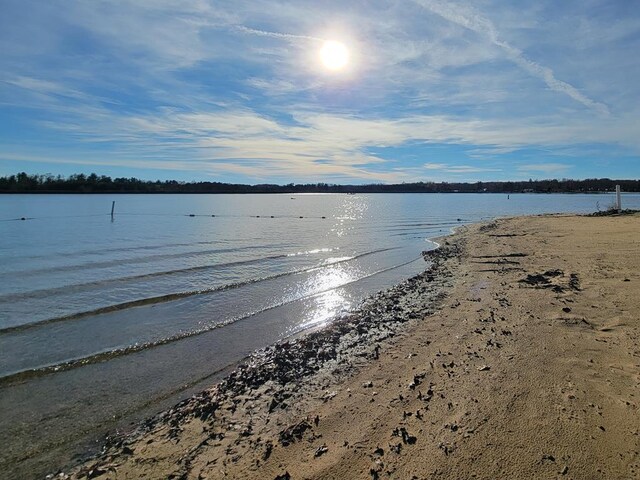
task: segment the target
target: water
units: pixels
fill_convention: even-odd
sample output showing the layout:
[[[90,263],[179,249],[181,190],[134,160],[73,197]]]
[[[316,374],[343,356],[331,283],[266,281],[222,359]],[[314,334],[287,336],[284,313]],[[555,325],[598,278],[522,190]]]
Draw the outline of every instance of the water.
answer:
[[[366,296],[424,270],[420,252],[435,246],[427,239],[447,233],[455,226],[497,216],[552,212],[590,212],[612,203],[613,195],[519,195],[423,194],[347,195],[288,195],[29,195],[0,197],[0,409],[1,469],[16,472],[16,477],[34,476],[69,460],[69,453],[80,451],[106,431],[149,415],[214,382],[232,365],[256,349],[322,324],[358,304]],[[640,208],[640,195],[625,195],[625,208]],[[109,215],[112,199],[117,201],[113,222]]]

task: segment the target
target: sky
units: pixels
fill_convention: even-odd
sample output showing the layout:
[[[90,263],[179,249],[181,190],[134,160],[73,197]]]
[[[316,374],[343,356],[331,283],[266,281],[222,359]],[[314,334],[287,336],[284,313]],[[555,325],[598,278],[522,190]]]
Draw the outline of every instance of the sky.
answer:
[[[21,172],[59,175],[93,172],[114,177],[257,183],[379,183],[510,180],[557,178],[640,178],[640,2],[627,0],[538,0],[534,2],[487,0],[290,1],[262,0],[2,0],[0,7],[0,176]],[[327,41],[340,42],[349,54],[344,68],[329,69],[320,54]]]

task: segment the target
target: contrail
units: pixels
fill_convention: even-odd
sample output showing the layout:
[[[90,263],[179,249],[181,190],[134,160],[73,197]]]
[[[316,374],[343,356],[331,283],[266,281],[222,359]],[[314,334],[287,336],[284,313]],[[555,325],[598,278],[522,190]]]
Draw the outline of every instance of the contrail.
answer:
[[[241,25],[237,25],[233,27],[239,31],[243,33],[254,35],[276,38],[292,40],[307,40],[314,41],[323,42],[326,40],[321,38],[317,37],[310,36],[268,31],[261,30],[255,29]]]
[[[498,32],[493,23],[476,11],[469,8],[454,7],[449,3],[445,3],[438,0],[415,0],[417,4],[449,21],[480,34],[487,36],[491,42],[505,51],[513,62],[528,73],[544,81],[548,87],[557,92],[565,94],[582,104],[604,115],[609,115],[609,109],[605,104],[594,101],[580,92],[570,84],[556,78],[552,70],[527,58],[521,50],[500,39]]]

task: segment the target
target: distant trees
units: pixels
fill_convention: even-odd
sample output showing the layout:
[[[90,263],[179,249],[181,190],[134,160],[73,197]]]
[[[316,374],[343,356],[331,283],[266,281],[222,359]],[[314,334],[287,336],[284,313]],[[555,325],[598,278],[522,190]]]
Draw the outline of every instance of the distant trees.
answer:
[[[335,193],[518,193],[526,192],[543,193],[585,193],[615,191],[615,185],[621,185],[622,191],[633,192],[640,192],[640,180],[584,179],[586,180],[558,179],[497,182],[454,183],[440,182],[422,182],[395,184],[342,185],[322,183],[277,185],[273,184],[246,185],[215,182],[196,182],[186,183],[173,180],[159,181],[146,181],[134,178],[113,178],[94,174],[74,174],[66,177],[49,175],[32,175],[22,172],[15,175],[0,177],[0,193],[307,193],[312,192]]]

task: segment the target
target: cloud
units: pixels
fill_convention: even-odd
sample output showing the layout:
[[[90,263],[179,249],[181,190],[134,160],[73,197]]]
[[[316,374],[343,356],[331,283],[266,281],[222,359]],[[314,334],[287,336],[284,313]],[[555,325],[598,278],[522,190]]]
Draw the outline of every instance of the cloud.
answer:
[[[424,168],[430,170],[442,170],[446,168],[447,168],[447,164],[439,163],[427,163],[423,165]]]
[[[192,165],[194,170],[232,172],[257,178],[277,177],[282,178],[348,178],[375,181],[401,181],[416,177],[410,168],[394,165],[393,149],[410,145],[419,151],[421,145],[450,145],[470,147],[469,159],[484,157],[478,164],[453,164],[437,161],[425,163],[422,170],[459,175],[478,173],[503,173],[503,169],[480,163],[523,148],[559,148],[601,141],[626,143],[640,152],[640,140],[635,136],[633,125],[624,120],[602,124],[575,121],[568,125],[561,119],[479,119],[448,115],[415,115],[393,118],[334,113],[319,113],[311,106],[289,110],[287,116],[263,113],[245,107],[225,106],[193,111],[183,111],[172,108],[161,108],[149,113],[128,114],[94,106],[86,108],[68,108],[66,120],[40,121],[43,126],[75,140],[75,148],[86,148],[89,152],[96,145],[109,146],[111,153],[117,157],[167,161],[169,166],[177,158]],[[566,169],[564,164],[546,163],[518,169],[558,174]],[[381,149],[388,151],[383,155],[377,152]]]
[[[491,168],[475,166],[463,165],[452,165],[441,163],[427,163],[422,166],[428,170],[435,170],[453,174],[467,174],[474,173],[497,172],[501,172],[503,169],[495,168]]]
[[[609,115],[609,109],[605,104],[592,100],[568,83],[558,79],[550,68],[539,64],[527,58],[523,52],[500,38],[499,32],[491,21],[471,7],[455,5],[448,1],[436,0],[415,0],[418,4],[449,21],[487,37],[491,43],[501,48],[514,63],[532,75],[544,81],[548,87],[555,91],[566,95],[589,108],[594,110],[603,115]]]
[[[562,173],[567,171],[573,167],[572,165],[557,163],[541,163],[537,164],[532,164],[522,165],[518,166],[517,170],[521,172],[539,172],[547,174],[555,174]]]
[[[84,95],[76,90],[71,89],[57,82],[24,76],[16,76],[3,81],[6,83],[27,90],[38,93],[60,95],[72,97],[83,97]]]

